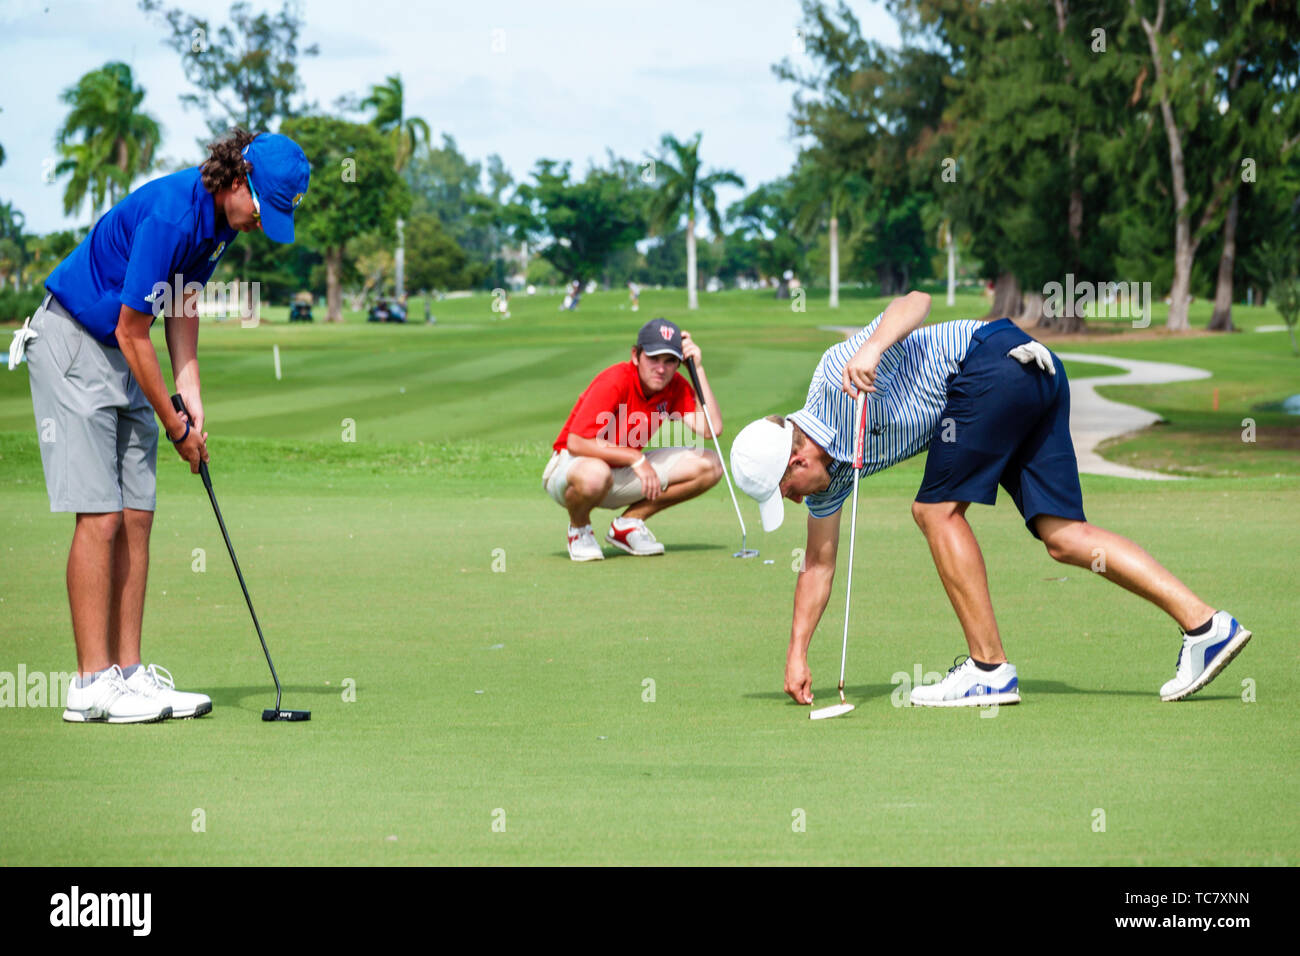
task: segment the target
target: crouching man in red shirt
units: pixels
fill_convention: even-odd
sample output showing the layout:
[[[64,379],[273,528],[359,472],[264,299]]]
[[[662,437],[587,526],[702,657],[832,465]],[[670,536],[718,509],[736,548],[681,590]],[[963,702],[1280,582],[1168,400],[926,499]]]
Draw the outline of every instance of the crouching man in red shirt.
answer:
[[[573,561],[602,560],[604,555],[591,527],[591,512],[596,507],[627,510],[613,520],[605,541],[630,554],[641,556],[663,554],[664,548],[645,525],[645,520],[662,510],[706,492],[722,478],[722,466],[714,451],[695,447],[657,447],[642,451],[665,422],[673,429],[688,428],[695,437],[706,442],[714,436],[687,380],[676,372],[686,358],[693,359],[713,424],[721,434],[723,419],[705,374],[699,347],[672,322],[656,318],[641,328],[630,360],[603,370],[582,393],[553,445],[554,453],[543,474],[543,488],[569,512],[568,549]]]

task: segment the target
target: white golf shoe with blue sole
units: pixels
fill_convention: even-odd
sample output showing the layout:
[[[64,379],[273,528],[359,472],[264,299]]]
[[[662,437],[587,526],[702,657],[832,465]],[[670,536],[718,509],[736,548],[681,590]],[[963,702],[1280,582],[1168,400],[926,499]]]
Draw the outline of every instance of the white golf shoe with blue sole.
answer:
[[[1243,628],[1233,616],[1224,610],[1214,613],[1209,633],[1194,637],[1184,634],[1179,654],[1175,676],[1161,687],[1160,694],[1163,701],[1181,700],[1195,693],[1213,680],[1241,650],[1252,636],[1251,632]]]
[[[910,694],[911,706],[946,707],[1007,705],[1020,703],[1016,666],[1004,662],[995,670],[987,672],[980,669],[968,656],[956,662],[944,679],[937,683],[915,687]]]

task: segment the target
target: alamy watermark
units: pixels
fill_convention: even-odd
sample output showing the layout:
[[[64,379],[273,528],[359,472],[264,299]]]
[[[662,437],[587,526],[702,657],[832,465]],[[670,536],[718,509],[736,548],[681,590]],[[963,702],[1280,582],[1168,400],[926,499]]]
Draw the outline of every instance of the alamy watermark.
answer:
[[[66,707],[68,691],[76,677],[76,673],[28,671],[25,664],[19,664],[17,672],[0,671],[0,707]]]
[[[235,280],[225,284],[217,282],[200,283],[195,281],[185,282],[182,274],[176,273],[171,282],[156,282],[146,300],[150,302],[155,317],[183,315],[187,317],[213,316],[222,318],[237,317],[245,327],[257,326],[260,316],[260,281],[242,282]]]
[[[1074,273],[1066,273],[1064,284],[1055,281],[1046,283],[1042,290],[1045,300],[1043,305],[1044,313],[1049,318],[1063,317],[1072,318],[1129,318],[1134,328],[1148,328],[1151,320],[1151,282],[1117,282],[1105,281],[1097,283],[1085,280],[1076,282]]]
[[[51,896],[49,922],[52,927],[89,928],[116,927],[130,929],[134,936],[148,936],[151,931],[152,895],[148,892],[136,892],[104,893],[84,892],[74,883],[68,893],[57,893]]]
[[[626,404],[620,404],[615,411],[603,411],[595,417],[598,428],[597,439],[623,447],[642,448],[646,447],[661,448],[691,447],[699,449],[706,447],[706,439],[689,427],[680,412],[656,411],[648,414],[641,411],[629,412]]]

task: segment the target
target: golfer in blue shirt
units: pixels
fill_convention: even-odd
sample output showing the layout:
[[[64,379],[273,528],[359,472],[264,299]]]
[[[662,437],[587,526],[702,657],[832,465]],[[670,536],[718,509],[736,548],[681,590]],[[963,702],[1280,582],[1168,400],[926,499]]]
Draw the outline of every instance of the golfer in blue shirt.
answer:
[[[207,695],[178,692],[168,671],[155,665],[143,666],[140,647],[155,496],[158,418],[178,454],[195,472],[208,457],[197,351],[197,297],[238,233],[261,229],[276,243],[294,241],[293,211],[308,189],[310,168],[303,151],[288,137],[237,130],[212,146],[206,162],[147,183],[114,206],[45,281],[48,296],[19,335],[16,352],[26,349],[36,423],[51,511],[77,514],[67,567],[67,583],[78,666],[63,716],[69,722],[133,723],[203,715],[213,707]],[[149,329],[161,315],[176,387],[191,415],[188,419],[173,409]]]
[[[1059,359],[1007,319],[925,324],[931,297],[915,291],[894,300],[878,318],[855,335],[827,351],[815,370],[803,410],[752,422],[736,436],[730,456],[736,484],[758,501],[765,531],[774,530],[783,520],[783,496],[809,509],[805,565],[796,585],[792,630],[786,665],[785,690],[798,704],[813,701],[806,651],[828,600],[835,569],[841,507],[853,485],[854,400],[860,389],[868,394],[862,475],[869,475],[928,449],[925,474],[911,511],[929,545],[938,573],[964,631],[969,653],[939,683],[911,689],[912,706],[960,706],[1019,703],[1018,672],[1007,660],[994,615],[982,553],[965,515],[970,503],[994,504],[999,484],[1012,498],[1030,532],[1056,561],[1091,569],[1161,608],[1177,622],[1183,635],[1175,676],[1159,690],[1163,701],[1181,700],[1210,683],[1252,636],[1230,614],[1207,605],[1136,543],[1086,522],[1069,423],[1069,386]]]

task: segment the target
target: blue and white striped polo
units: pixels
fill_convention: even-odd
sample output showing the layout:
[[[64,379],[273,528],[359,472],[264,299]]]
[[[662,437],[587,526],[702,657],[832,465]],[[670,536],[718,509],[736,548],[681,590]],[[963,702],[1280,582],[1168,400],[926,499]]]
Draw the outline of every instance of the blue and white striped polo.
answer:
[[[967,354],[973,334],[985,323],[978,320],[958,320],[921,327],[885,351],[879,363],[875,382],[877,391],[868,395],[863,475],[871,475],[928,449],[947,399],[948,384]],[[879,326],[883,313],[861,331],[825,351],[813,375],[804,408],[787,416],[833,459],[828,471],[832,481],[826,491],[806,496],[805,501],[814,518],[835,515],[849,495],[853,484],[854,399],[840,388],[846,363]]]

